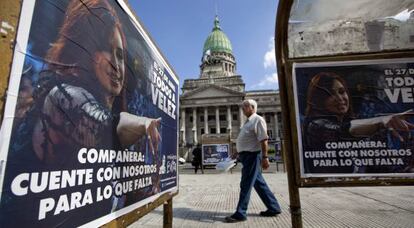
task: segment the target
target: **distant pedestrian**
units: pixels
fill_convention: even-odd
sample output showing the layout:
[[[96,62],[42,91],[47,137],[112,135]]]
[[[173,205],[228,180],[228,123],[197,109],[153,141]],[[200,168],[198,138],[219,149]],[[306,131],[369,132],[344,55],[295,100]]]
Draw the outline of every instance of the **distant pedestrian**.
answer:
[[[193,150],[192,152],[193,156],[192,164],[194,167],[195,174],[197,173],[199,166],[201,169],[202,157],[202,151],[200,145],[197,145]]]
[[[266,170],[269,166],[269,162],[267,153],[268,147],[268,139],[266,122],[262,117],[256,114],[257,108],[257,102],[251,99],[243,101],[242,108],[244,115],[248,118],[241,129],[236,142],[237,153],[231,156],[234,158],[238,155],[243,166],[240,187],[240,192],[239,201],[235,213],[225,218],[225,222],[230,223],[245,221],[247,218],[247,210],[252,188],[254,188],[263,202],[266,206],[268,210],[260,212],[260,215],[266,217],[275,216],[281,213],[281,209],[277,200],[274,195],[270,190],[263,177],[261,171],[261,167]]]

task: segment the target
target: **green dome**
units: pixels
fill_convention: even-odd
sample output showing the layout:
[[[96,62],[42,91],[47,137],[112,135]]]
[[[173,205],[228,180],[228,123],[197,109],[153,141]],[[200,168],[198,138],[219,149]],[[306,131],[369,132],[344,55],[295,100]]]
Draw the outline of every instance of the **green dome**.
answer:
[[[219,20],[217,16],[216,17],[214,23],[214,27],[212,31],[205,41],[203,51],[203,55],[205,54],[208,49],[211,53],[216,52],[224,52],[230,54],[232,54],[232,46],[230,41],[223,31],[221,29],[219,25]]]

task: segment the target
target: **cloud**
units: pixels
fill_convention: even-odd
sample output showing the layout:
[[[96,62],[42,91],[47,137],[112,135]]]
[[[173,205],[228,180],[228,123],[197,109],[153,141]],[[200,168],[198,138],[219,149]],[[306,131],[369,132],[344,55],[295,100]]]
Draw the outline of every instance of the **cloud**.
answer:
[[[410,17],[412,12],[414,12],[414,10],[408,11],[408,9],[406,9],[401,12],[391,17],[386,17],[389,18],[393,18],[400,21],[404,22],[408,20]]]
[[[268,51],[265,53],[264,58],[264,62],[263,64],[265,69],[270,68],[275,69],[276,67],[275,50],[274,41],[274,37],[271,37],[269,43],[268,47]]]
[[[259,81],[259,82],[251,86],[251,89],[278,89],[278,76],[276,72],[276,65],[275,52],[274,37],[270,37],[268,45],[268,49],[264,55],[264,60],[263,65],[265,70],[264,74],[265,74]]]
[[[265,75],[265,77],[256,84],[251,87],[254,89],[264,89],[262,88],[269,89],[277,89],[278,87],[278,76],[276,72],[269,75]]]

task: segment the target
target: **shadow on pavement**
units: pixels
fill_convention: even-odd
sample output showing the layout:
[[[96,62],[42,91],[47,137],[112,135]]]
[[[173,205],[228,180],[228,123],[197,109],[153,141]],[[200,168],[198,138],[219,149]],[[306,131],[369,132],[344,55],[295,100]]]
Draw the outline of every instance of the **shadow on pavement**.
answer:
[[[187,220],[191,220],[199,222],[209,223],[220,222],[224,222],[224,218],[231,215],[233,213],[229,212],[222,212],[210,211],[194,210],[190,208],[174,208],[173,211],[173,217]],[[151,212],[161,215],[163,215],[163,211],[156,210],[156,211]]]

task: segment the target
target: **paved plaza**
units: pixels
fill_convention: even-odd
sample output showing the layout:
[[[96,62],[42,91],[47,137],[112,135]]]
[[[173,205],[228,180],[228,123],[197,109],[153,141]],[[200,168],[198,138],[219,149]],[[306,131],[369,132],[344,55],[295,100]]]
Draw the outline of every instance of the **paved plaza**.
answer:
[[[265,209],[257,194],[253,192],[248,211],[248,218],[246,222],[231,224],[223,223],[224,217],[234,212],[237,202],[239,191],[240,172],[237,168],[231,173],[219,173],[214,170],[206,170],[204,174],[195,174],[187,167],[181,167],[179,195],[174,198],[173,204],[174,212],[173,227],[193,228],[234,227],[240,228],[245,227],[278,227],[282,228],[291,227],[291,222],[289,210],[289,199],[286,173],[276,172],[274,162],[271,169],[264,174],[266,180],[279,201],[283,211],[278,217],[266,218],[258,216],[259,212]],[[414,187],[405,186],[403,187],[379,187],[327,188],[314,188],[300,189],[302,209],[303,227],[322,228],[414,228]],[[163,221],[162,206],[130,226],[130,228],[146,227],[151,228],[162,227]]]

